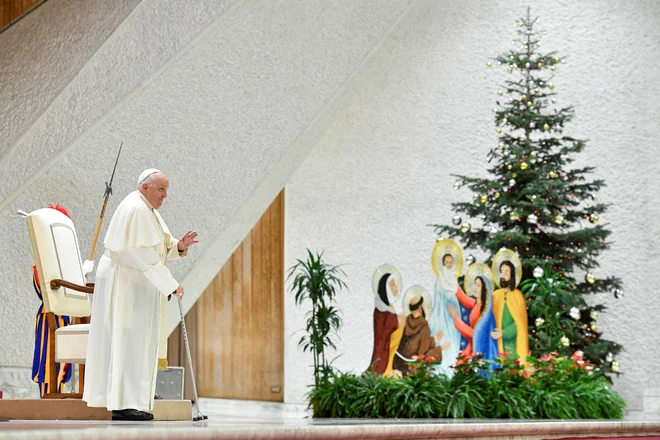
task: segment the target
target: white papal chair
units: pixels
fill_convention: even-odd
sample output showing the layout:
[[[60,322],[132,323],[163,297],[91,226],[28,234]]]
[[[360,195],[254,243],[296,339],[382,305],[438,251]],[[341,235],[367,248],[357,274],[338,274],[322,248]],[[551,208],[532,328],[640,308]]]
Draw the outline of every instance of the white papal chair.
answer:
[[[49,325],[49,338],[55,348],[49,351],[49,361],[53,367],[57,363],[79,364],[79,393],[66,393],[48,392],[43,398],[81,398],[84,390],[84,367],[86,355],[91,307],[89,295],[93,293],[94,283],[87,283],[83,271],[82,260],[75,228],[71,219],[57,210],[48,208],[33,211],[27,215],[28,227],[38,274],[41,281],[41,289],[44,307]],[[75,319],[75,324],[56,329],[54,314],[69,316]],[[57,368],[50,368],[50,384],[57,384]]]

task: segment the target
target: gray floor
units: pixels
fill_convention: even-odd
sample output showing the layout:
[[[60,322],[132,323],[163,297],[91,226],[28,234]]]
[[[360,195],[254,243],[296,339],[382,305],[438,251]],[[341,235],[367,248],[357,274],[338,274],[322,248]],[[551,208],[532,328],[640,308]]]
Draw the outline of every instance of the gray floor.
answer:
[[[490,420],[312,420],[304,406],[272,403],[220,400],[216,399],[200,399],[201,413],[208,416],[210,420],[199,422],[163,422],[57,421],[12,421],[0,423],[0,439],[36,439],[61,440],[81,437],[86,440],[143,438],[160,439],[187,438],[216,438],[275,439],[294,438],[298,439],[319,438],[348,439],[353,438],[441,438],[544,438],[577,436],[581,435],[600,436],[631,434],[635,435],[650,434],[660,435],[660,422],[612,421],[601,422],[597,421],[545,421],[541,422]]]

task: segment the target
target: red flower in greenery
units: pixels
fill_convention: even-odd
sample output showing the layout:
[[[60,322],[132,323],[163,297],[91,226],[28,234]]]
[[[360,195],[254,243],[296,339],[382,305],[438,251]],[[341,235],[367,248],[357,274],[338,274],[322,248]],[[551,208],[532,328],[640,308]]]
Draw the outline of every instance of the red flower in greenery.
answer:
[[[509,352],[503,352],[499,354],[499,357],[502,358],[508,358],[511,353]]]
[[[579,360],[583,359],[584,355],[583,351],[579,350],[575,352],[574,352],[570,359],[573,360]]]
[[[423,359],[424,363],[431,363],[436,362],[436,358],[432,356],[429,356]]]

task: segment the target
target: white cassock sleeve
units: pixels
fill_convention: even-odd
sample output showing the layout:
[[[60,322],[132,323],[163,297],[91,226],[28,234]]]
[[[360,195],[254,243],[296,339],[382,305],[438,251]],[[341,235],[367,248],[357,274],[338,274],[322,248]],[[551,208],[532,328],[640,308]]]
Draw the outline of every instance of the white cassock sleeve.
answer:
[[[178,250],[178,240],[173,238],[170,238],[170,249],[168,254],[167,255],[167,259],[168,261],[180,259],[185,258],[188,254],[188,249],[181,253]]]
[[[178,288],[179,284],[173,277],[169,270],[161,261],[158,253],[154,247],[132,247],[119,252],[111,252],[111,258],[118,263],[128,266],[139,271],[159,290],[162,295],[167,296],[172,293]],[[175,247],[174,252],[178,255],[178,251]]]

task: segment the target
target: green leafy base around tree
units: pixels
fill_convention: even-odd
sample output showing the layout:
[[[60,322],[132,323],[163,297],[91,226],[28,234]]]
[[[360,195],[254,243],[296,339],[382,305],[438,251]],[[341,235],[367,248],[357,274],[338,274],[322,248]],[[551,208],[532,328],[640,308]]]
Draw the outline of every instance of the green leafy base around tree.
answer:
[[[417,361],[414,366],[415,374],[402,378],[380,377],[370,372],[360,376],[335,372],[315,386],[307,396],[315,418],[438,418],[517,419],[622,419],[625,402],[616,392],[612,391],[606,378],[593,374],[592,367],[577,356],[558,358],[549,354],[540,359],[528,358],[526,367],[518,360],[502,358],[490,364],[479,357],[472,358],[457,368],[453,378],[429,373],[434,364]]]

